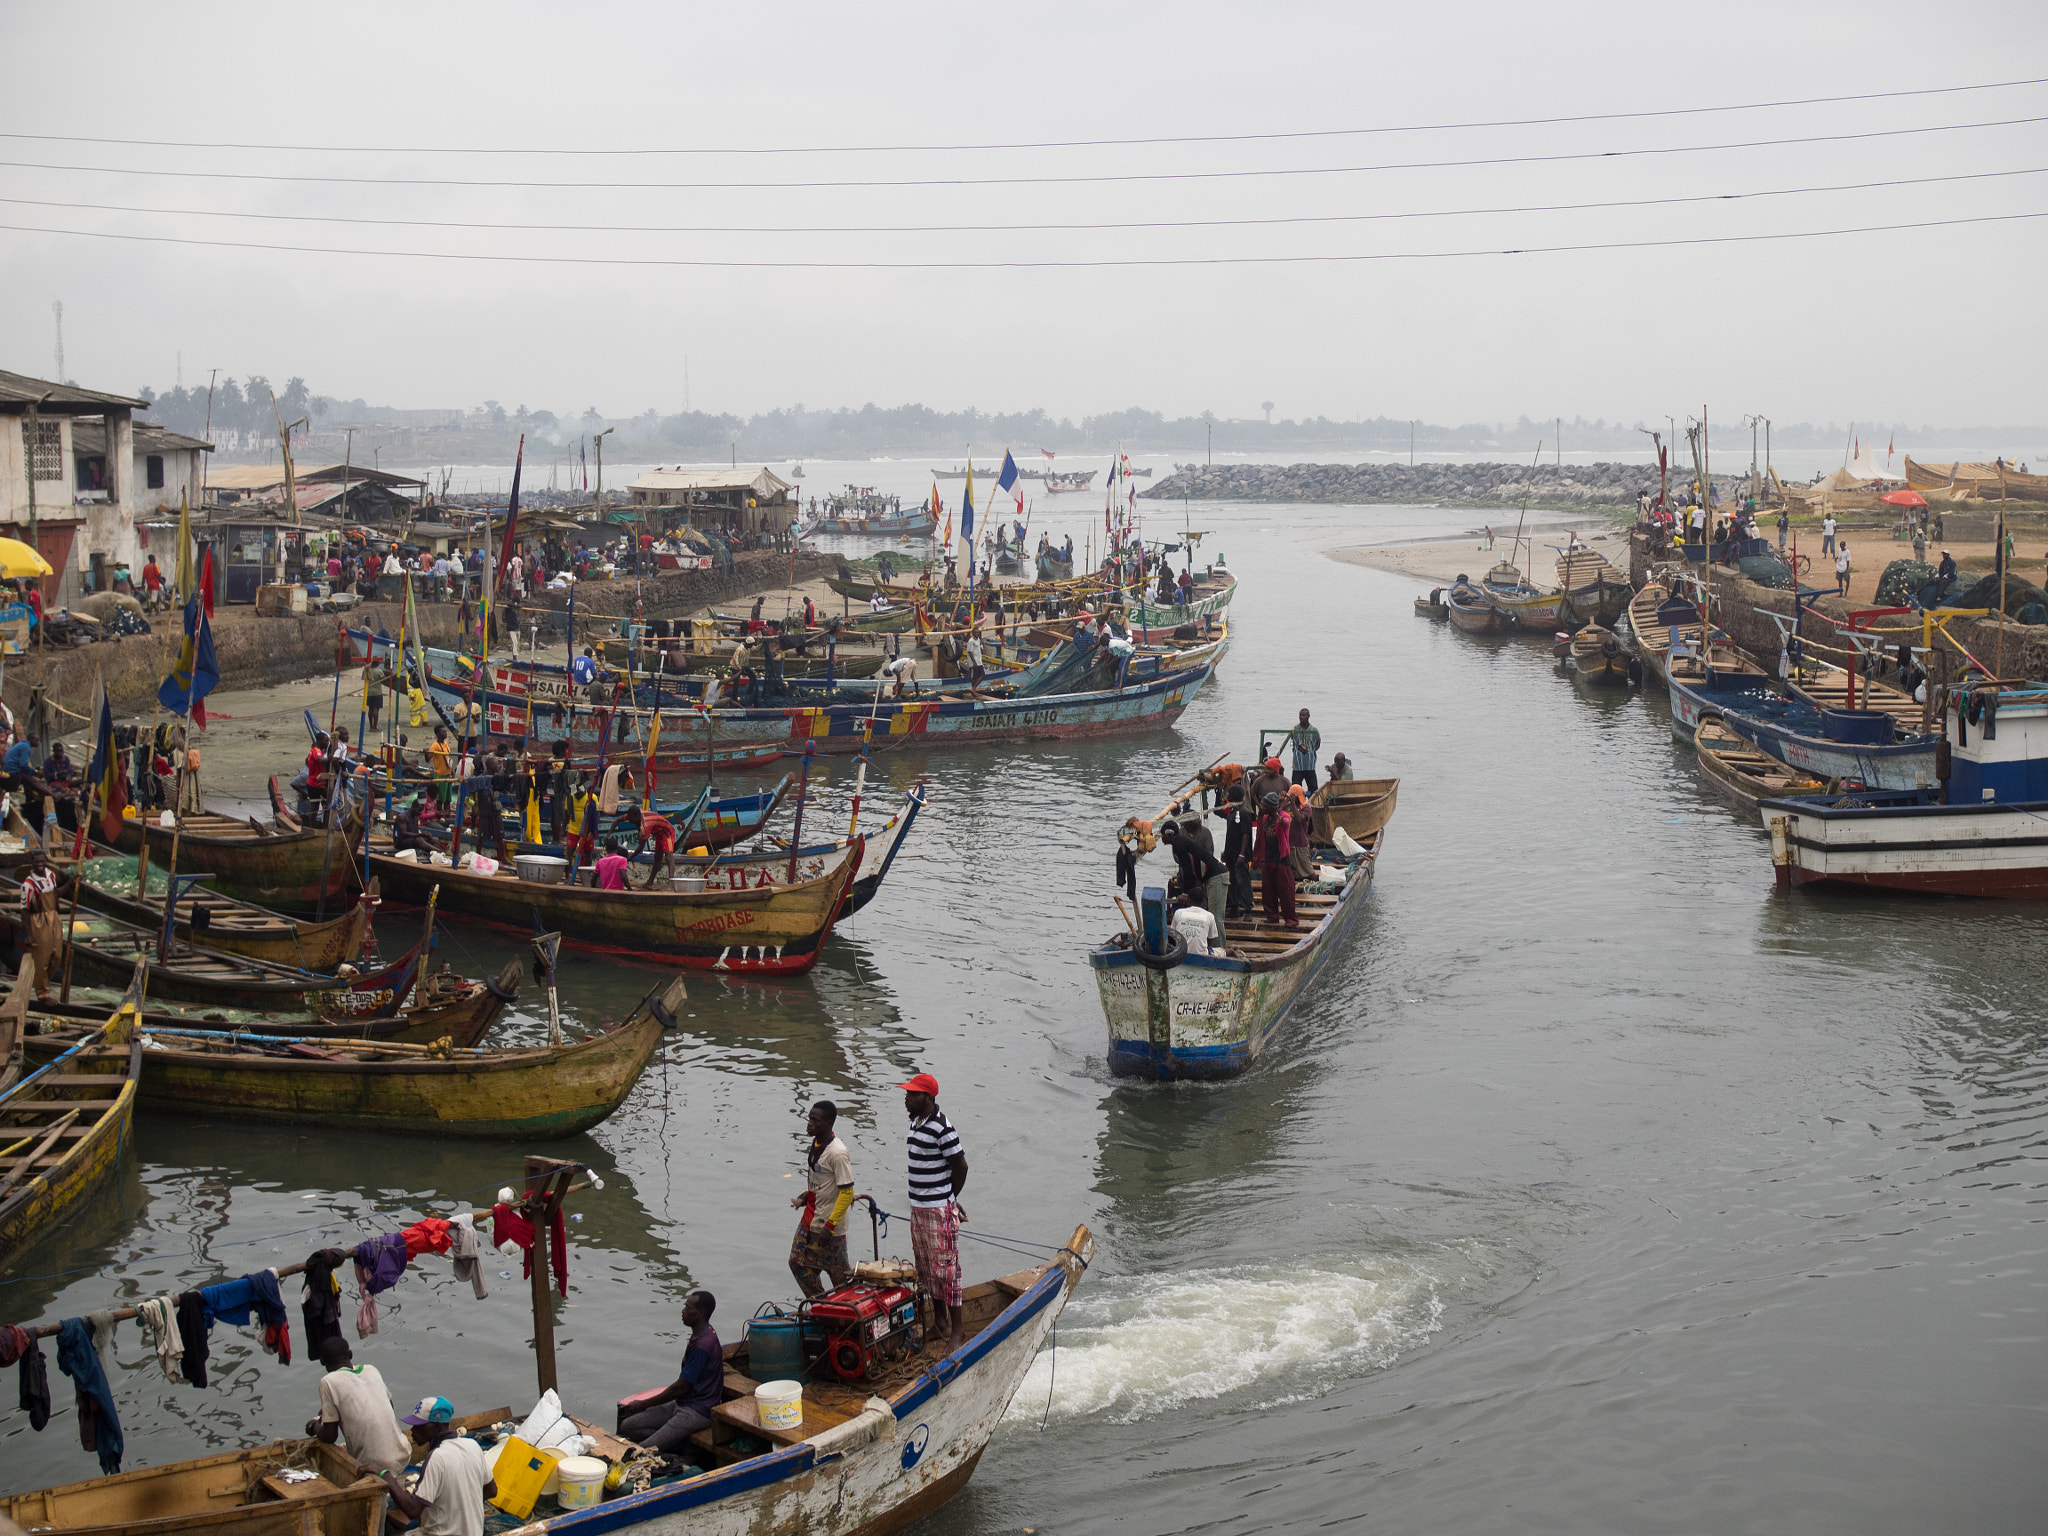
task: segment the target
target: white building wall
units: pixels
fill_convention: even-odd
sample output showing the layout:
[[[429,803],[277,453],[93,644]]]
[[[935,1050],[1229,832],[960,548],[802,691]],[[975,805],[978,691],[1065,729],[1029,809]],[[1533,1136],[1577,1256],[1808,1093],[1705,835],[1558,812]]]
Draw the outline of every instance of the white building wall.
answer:
[[[0,417],[0,521],[22,522],[29,516],[24,426],[26,415]],[[58,425],[60,437],[57,478],[38,480],[35,493],[39,514],[70,516],[72,448],[70,420],[63,417],[44,417],[44,422]]]

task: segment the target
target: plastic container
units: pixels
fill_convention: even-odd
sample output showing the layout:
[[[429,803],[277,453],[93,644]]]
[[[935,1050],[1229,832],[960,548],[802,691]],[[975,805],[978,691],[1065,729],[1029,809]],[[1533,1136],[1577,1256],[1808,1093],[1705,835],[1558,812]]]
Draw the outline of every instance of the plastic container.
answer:
[[[559,1481],[558,1503],[563,1510],[595,1507],[602,1502],[604,1480],[609,1469],[607,1463],[595,1457],[566,1457],[556,1464]]]
[[[536,883],[553,884],[563,884],[568,868],[568,860],[555,856],[519,854],[514,856],[515,871],[519,879]]]
[[[162,829],[169,830],[176,827],[176,817],[174,812],[170,810],[165,810],[160,813],[158,825]]]
[[[757,1419],[765,1429],[788,1431],[800,1428],[802,1421],[802,1383],[795,1380],[779,1380],[764,1383],[755,1390]]]
[[[677,893],[690,894],[698,894],[704,891],[706,884],[705,876],[701,871],[675,872],[671,878],[672,890]]]
[[[540,1454],[549,1461],[548,1475],[541,1491],[542,1496],[558,1496],[560,1489],[559,1464],[567,1454],[565,1448],[557,1446],[542,1449]]]
[[[749,1321],[746,1333],[751,1373],[777,1381],[800,1381],[805,1375],[801,1321],[793,1317],[757,1317]]]
[[[549,1479],[551,1464],[543,1453],[524,1440],[515,1436],[503,1441],[488,1464],[488,1474],[496,1483],[498,1490],[490,1502],[515,1519],[526,1520]]]

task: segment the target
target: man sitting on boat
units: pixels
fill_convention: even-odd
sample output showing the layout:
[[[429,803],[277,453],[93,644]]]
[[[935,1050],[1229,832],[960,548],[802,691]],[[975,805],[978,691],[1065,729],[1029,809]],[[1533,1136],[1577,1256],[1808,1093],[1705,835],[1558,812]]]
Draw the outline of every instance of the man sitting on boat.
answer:
[[[1331,782],[1347,781],[1353,778],[1350,763],[1346,755],[1340,752],[1336,754],[1326,770],[1327,779]]]
[[[426,1449],[416,1489],[408,1490],[398,1475],[366,1462],[359,1464],[363,1474],[381,1477],[396,1509],[417,1523],[424,1536],[482,1536],[485,1501],[496,1497],[497,1488],[478,1443],[455,1433],[452,1424],[454,1414],[451,1400],[439,1396],[423,1399],[403,1422],[412,1429],[412,1439]]]
[[[721,1343],[710,1323],[716,1300],[707,1290],[696,1290],[686,1298],[681,1313],[688,1339],[676,1382],[645,1401],[619,1423],[621,1437],[666,1455],[681,1453],[691,1435],[712,1427],[711,1410],[721,1402],[724,1379],[724,1358]]]

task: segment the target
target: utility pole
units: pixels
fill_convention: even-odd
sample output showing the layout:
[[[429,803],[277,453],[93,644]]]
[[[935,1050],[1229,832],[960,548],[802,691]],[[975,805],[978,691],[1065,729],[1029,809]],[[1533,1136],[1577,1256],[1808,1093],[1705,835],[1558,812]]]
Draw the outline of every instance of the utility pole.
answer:
[[[1415,459],[1415,439],[1416,421],[1411,418],[1410,447],[1410,468],[1414,467]]]
[[[617,428],[609,427],[595,435],[593,440],[596,454],[596,503],[598,511],[598,520],[602,522],[603,514],[602,457],[602,438],[611,434]]]
[[[1555,462],[1561,468],[1561,418],[1556,418],[1556,424],[1557,434],[1555,446]]]
[[[1213,422],[1205,422],[1205,428],[1207,435],[1207,467],[1213,467]]]
[[[61,301],[54,301],[52,306],[55,323],[55,382],[64,383],[65,361],[62,334],[63,305]]]

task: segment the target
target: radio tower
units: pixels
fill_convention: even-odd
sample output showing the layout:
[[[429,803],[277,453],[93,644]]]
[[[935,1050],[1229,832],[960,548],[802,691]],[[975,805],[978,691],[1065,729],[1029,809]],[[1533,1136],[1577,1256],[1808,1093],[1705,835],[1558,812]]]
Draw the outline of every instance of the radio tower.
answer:
[[[52,306],[55,319],[55,382],[64,383],[64,353],[62,335],[62,325],[63,305],[61,301],[54,301]]]

